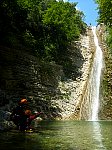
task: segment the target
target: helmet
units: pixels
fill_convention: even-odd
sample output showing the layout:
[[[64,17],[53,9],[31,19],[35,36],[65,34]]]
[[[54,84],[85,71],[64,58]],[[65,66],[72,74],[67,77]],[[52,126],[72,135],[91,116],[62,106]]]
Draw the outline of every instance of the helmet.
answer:
[[[25,99],[21,99],[20,102],[20,104],[26,104],[27,102],[27,100]]]

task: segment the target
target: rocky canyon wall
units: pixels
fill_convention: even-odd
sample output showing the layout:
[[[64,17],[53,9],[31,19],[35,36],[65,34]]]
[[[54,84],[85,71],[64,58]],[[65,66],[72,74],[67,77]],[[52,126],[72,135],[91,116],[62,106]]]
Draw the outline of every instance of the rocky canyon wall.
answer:
[[[88,27],[87,31],[87,35],[82,36],[80,42],[80,48],[82,55],[84,59],[84,61],[82,66],[80,69],[82,73],[75,81],[71,80],[70,80],[67,82],[60,82],[59,84],[59,88],[63,94],[68,92],[69,94],[68,98],[62,99],[63,100],[58,99],[57,102],[60,107],[62,111],[61,113],[62,119],[73,119],[78,120],[87,118],[89,109],[88,111],[89,106],[88,97],[87,99],[89,91],[88,90],[90,85],[89,84],[90,74],[92,66],[95,49],[93,33],[92,32],[91,27]]]
[[[76,78],[74,79],[70,79],[62,80],[65,76],[63,71],[63,67],[52,63],[45,63],[30,54],[24,52],[20,50],[15,50],[3,47],[0,47],[0,58],[1,56],[0,63],[0,121],[3,125],[0,128],[4,127],[4,124],[9,126],[9,121],[7,121],[10,114],[12,108],[17,105],[18,100],[22,97],[25,97],[30,101],[32,110],[43,111],[47,118],[64,119],[62,120],[69,119],[73,119],[78,120],[82,119],[88,114],[87,107],[86,102],[87,104],[87,97],[89,82],[88,82],[90,74],[92,63],[93,58],[95,49],[94,50],[93,36],[92,31],[90,27],[88,27],[86,35],[81,36],[80,41],[76,41],[72,43],[72,50],[74,53],[71,58],[75,64],[74,71],[76,68],[76,74],[75,72]],[[80,112],[84,112],[84,117],[82,113]],[[76,50],[76,44],[78,48]]]
[[[16,106],[19,100],[23,97],[27,98],[31,106],[29,107],[33,110],[32,111],[36,110],[37,111],[43,111],[48,119],[49,118],[56,117],[51,114],[54,112],[54,115],[58,115],[58,110],[54,109],[50,100],[58,94],[58,96],[61,92],[57,90],[58,83],[60,79],[63,75],[63,71],[61,66],[50,63],[48,64],[43,63],[45,62],[40,62],[36,57],[26,53],[20,50],[10,49],[11,48],[0,47],[0,122],[2,125],[2,127],[0,125],[0,128],[4,128],[6,124],[6,127],[9,123],[9,118],[12,108]]]
[[[103,76],[101,84],[101,94],[100,103],[99,118],[102,120],[112,120],[112,53],[111,49],[107,43],[107,39],[109,35],[108,36],[108,31],[105,25],[104,27],[104,24],[100,24],[98,28],[98,32],[99,42],[104,54],[104,66],[103,73],[102,71]]]

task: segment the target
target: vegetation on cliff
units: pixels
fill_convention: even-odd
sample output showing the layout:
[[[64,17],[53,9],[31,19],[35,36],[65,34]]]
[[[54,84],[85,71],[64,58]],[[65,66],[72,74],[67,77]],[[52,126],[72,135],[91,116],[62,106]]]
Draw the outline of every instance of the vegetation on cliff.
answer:
[[[104,23],[106,25],[107,33],[107,42],[110,48],[112,54],[112,27],[111,29],[112,23],[112,1],[108,0],[96,0],[96,2],[98,5],[98,11],[99,17],[98,22],[100,23]]]
[[[98,20],[99,24],[102,23],[105,25],[106,29],[102,34],[103,36],[103,38],[101,36],[101,40],[104,52],[105,66],[104,74],[103,79],[103,86],[102,84],[103,92],[103,104],[101,110],[101,118],[104,119],[111,119],[112,117],[112,89],[111,91],[112,87],[112,27],[111,29],[112,23],[112,1],[108,0],[96,0],[97,5],[98,3],[99,18]],[[106,35],[106,41],[104,39],[105,39],[105,35]],[[104,35],[105,32],[106,34]],[[106,46],[105,45],[106,42]]]
[[[31,53],[36,55],[40,58],[49,61],[54,61],[59,64],[61,63],[60,59],[62,59],[67,53],[67,48],[73,40],[78,40],[80,34],[84,32],[86,26],[84,22],[83,21],[84,16],[82,12],[77,10],[76,7],[76,3],[72,3],[61,1],[57,2],[56,0],[12,0],[1,0],[0,3],[0,35],[2,35],[0,39],[0,44],[5,45],[16,48],[21,48],[28,51],[28,49],[29,49]]]

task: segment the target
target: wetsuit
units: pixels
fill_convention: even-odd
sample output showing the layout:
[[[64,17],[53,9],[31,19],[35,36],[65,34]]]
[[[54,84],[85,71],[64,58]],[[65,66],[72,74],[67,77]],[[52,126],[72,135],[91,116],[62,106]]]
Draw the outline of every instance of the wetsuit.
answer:
[[[26,105],[19,105],[15,108],[14,108],[10,117],[10,118],[14,123],[17,127],[19,129],[21,125],[21,123],[22,125],[25,120],[25,116],[24,118],[25,114],[24,112],[26,108]]]

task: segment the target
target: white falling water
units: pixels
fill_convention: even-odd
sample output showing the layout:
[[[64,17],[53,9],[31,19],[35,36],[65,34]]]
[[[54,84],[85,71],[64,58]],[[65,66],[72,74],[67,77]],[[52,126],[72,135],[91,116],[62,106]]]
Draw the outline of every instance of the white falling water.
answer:
[[[97,121],[98,119],[99,102],[99,96],[100,84],[101,72],[103,64],[103,56],[102,51],[99,45],[97,36],[96,35],[96,27],[92,27],[92,31],[94,36],[94,42],[96,47],[96,51],[94,59],[93,66],[91,74],[91,79],[90,84],[91,82],[90,91],[90,97],[92,105],[91,107],[91,111],[90,118],[89,120],[93,121]],[[99,122],[93,122],[93,136],[94,140],[98,143],[98,147],[97,148],[102,150],[106,150],[106,148],[104,146],[102,140],[103,142],[103,136],[102,138],[101,130]]]
[[[91,85],[91,97],[90,95],[92,104],[91,109],[91,115],[89,120],[96,121],[98,120],[98,116],[99,104],[99,93],[100,85],[100,81],[102,66],[103,62],[102,51],[99,45],[97,36],[96,35],[96,27],[92,27],[92,31],[94,36],[94,42],[96,47],[96,51],[93,64],[93,68],[92,72],[93,76],[91,80],[92,80]]]

